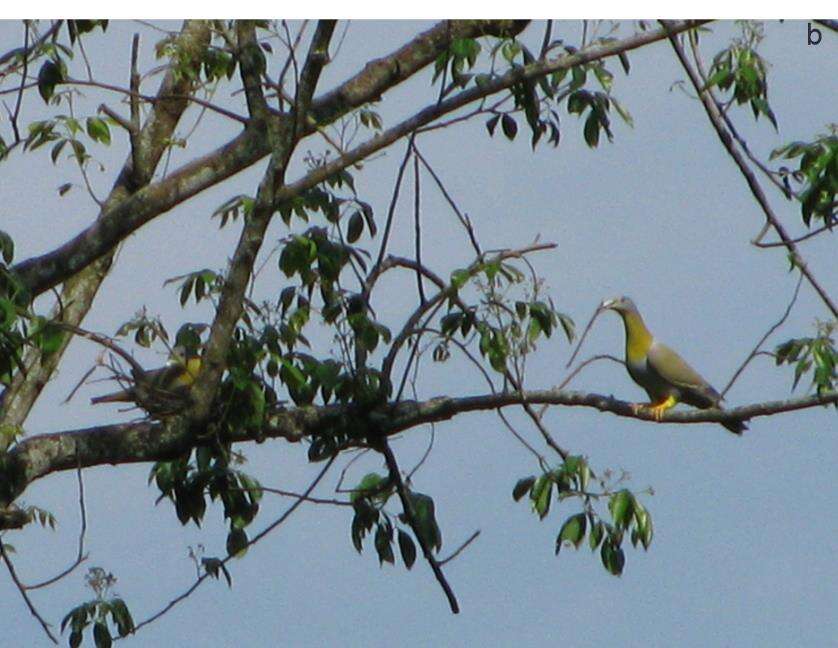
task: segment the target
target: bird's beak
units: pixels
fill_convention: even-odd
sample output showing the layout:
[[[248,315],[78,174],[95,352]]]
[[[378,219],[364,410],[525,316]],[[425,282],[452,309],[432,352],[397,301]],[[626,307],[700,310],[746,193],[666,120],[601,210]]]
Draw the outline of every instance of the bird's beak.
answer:
[[[615,304],[617,300],[613,298],[609,299],[607,299],[602,302],[599,307],[600,310],[608,309],[612,308]]]

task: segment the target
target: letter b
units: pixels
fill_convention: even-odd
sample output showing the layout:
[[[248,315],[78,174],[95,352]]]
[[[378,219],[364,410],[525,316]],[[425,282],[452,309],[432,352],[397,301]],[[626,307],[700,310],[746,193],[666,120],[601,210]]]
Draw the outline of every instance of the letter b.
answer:
[[[807,39],[809,45],[817,45],[821,42],[822,36],[821,31],[817,28],[813,28],[811,22],[807,22]]]

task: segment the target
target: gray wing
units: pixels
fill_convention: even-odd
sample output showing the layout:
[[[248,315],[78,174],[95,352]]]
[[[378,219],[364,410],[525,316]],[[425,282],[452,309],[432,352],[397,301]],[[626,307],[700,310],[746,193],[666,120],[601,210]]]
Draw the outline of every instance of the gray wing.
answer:
[[[663,344],[656,341],[651,346],[647,355],[647,365],[651,373],[664,382],[677,388],[681,393],[681,400],[686,403],[701,408],[717,407],[722,398],[720,394],[682,358],[675,351]]]

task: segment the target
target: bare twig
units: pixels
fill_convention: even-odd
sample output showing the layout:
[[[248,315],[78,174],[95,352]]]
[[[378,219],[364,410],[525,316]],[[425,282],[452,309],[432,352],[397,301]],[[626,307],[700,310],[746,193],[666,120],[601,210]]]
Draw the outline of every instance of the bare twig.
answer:
[[[467,233],[472,246],[477,255],[483,254],[478,242],[473,228],[468,216],[461,212],[457,205],[432,167],[424,156],[419,152],[418,148],[414,145],[413,150],[436,184],[439,190],[454,212]]]
[[[812,238],[826,231],[830,231],[831,232],[835,230],[835,223],[829,223],[825,225],[797,238],[791,239],[791,242],[796,244]],[[765,243],[761,242],[761,237],[757,236],[752,242],[753,245],[760,248],[787,247],[787,243],[784,241],[776,241]]]
[[[624,361],[614,356],[607,354],[599,354],[589,358],[582,362],[571,372],[564,379],[557,387],[558,389],[562,389],[567,386],[574,377],[584,368],[593,362],[606,359],[615,362],[624,366]]]
[[[475,540],[478,538],[481,532],[477,530],[450,555],[446,558],[439,561],[440,568],[446,564],[457,557],[466,548]]]
[[[50,624],[48,624],[40,614],[30,599],[23,584],[22,584],[17,575],[13,564],[8,556],[1,538],[0,539],[0,556],[5,564],[13,581],[30,612],[37,620],[52,643],[58,645],[58,641],[50,629]]]
[[[415,256],[418,266],[422,266],[421,247],[421,228],[420,205],[420,188],[419,165],[418,157],[414,156],[413,173],[414,171],[414,224]],[[426,298],[423,283],[422,274],[417,268],[416,277],[418,294],[421,302],[425,302]]]
[[[572,364],[581,349],[582,345],[592,326],[595,320],[603,310],[600,304],[592,315],[581,336],[573,353],[564,368],[569,368]]]
[[[53,584],[71,573],[88,558],[84,551],[84,544],[87,526],[84,487],[81,467],[77,467],[77,476],[79,495],[79,499],[80,517],[81,521],[78,542],[78,551],[77,556],[71,565],[55,576],[41,582],[23,587],[27,590],[33,590],[43,588]]]
[[[801,273],[791,298],[781,318],[773,325],[768,330],[759,340],[740,366],[735,372],[721,393],[724,397],[747,366],[759,352],[762,345],[787,319],[798,297],[799,292],[803,279],[803,275]]]
[[[15,137],[15,143],[21,141],[18,125],[17,123],[21,107],[25,84],[28,70],[29,56],[28,57],[30,28],[29,20],[23,22],[25,26],[24,47],[26,53],[23,58],[23,71],[21,77],[21,82],[17,96],[14,111],[10,116],[10,120]]]
[[[211,103],[198,97],[193,94],[187,95],[172,94],[164,97],[160,97],[142,94],[119,86],[102,82],[68,78],[61,83],[68,85],[91,87],[118,93],[141,100],[148,103],[155,104],[161,101],[181,99],[204,107],[212,111],[238,122],[247,125],[248,119],[231,111]]]

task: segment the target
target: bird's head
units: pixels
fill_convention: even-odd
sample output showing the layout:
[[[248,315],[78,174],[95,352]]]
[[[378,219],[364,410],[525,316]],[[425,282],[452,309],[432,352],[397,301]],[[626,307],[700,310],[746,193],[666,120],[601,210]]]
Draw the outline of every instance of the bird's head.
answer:
[[[613,310],[621,314],[631,312],[636,312],[637,308],[632,299],[626,296],[620,296],[604,300],[600,305],[600,309],[605,310]]]

